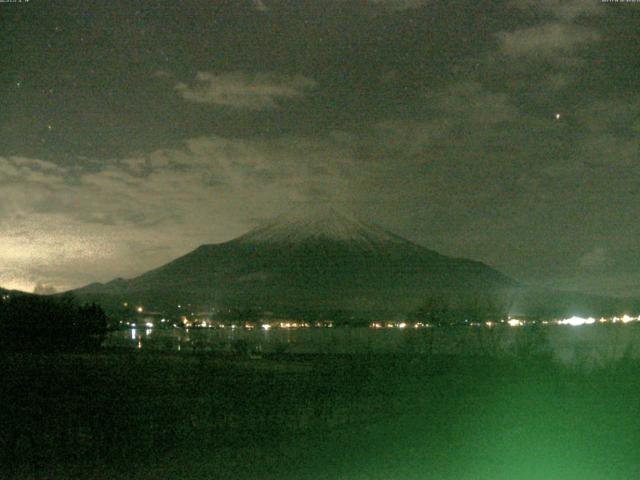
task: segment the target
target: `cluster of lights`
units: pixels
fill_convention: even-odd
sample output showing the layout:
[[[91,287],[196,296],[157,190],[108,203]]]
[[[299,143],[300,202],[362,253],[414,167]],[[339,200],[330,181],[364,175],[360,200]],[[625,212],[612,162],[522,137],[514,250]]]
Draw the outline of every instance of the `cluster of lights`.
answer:
[[[591,317],[586,317],[574,316],[560,320],[550,321],[543,321],[542,324],[547,325],[552,324],[556,325],[575,326],[592,325],[598,323],[602,324],[609,323],[621,323],[626,324],[631,322],[640,321],[640,316],[634,317],[627,314],[619,317],[615,316],[610,318],[602,317],[598,319]]]
[[[640,316],[634,317],[632,317],[628,315],[624,315],[621,317],[613,317],[612,322],[615,323],[619,322],[626,323],[632,322],[635,321],[640,321]]]
[[[283,321],[259,324],[247,323],[238,325],[234,323],[229,324],[219,323],[215,321],[207,320],[191,320],[184,315],[180,320],[179,325],[186,328],[194,327],[195,328],[205,328],[236,329],[240,328],[248,330],[252,330],[258,327],[262,328],[264,330],[270,330],[271,328],[290,329],[309,328],[313,326],[319,328],[329,328],[333,327],[333,322],[317,322],[313,324],[305,321]],[[166,318],[160,321],[166,321]]]
[[[621,323],[626,324],[631,322],[640,321],[640,316],[634,317],[626,314],[620,317],[616,316],[609,318],[602,317],[598,320],[592,317],[585,318],[577,316],[570,317],[556,322],[559,325],[567,325],[574,326],[591,325],[597,323]]]
[[[429,323],[418,322],[414,324],[410,324],[405,322],[373,322],[369,324],[369,328],[376,329],[395,329],[393,328],[403,329],[411,327],[415,329],[424,328],[430,328],[431,326]]]
[[[591,316],[586,318],[575,316],[558,320],[544,320],[539,322],[541,325],[563,325],[574,326],[591,325],[597,323],[621,323],[626,324],[631,322],[640,321],[640,316],[634,317],[626,314],[620,317],[616,316],[609,318],[603,317],[597,320]],[[536,321],[529,321],[510,317],[506,320],[478,322],[469,322],[465,321],[465,325],[473,327],[479,327],[483,326],[491,328],[501,324],[505,324],[511,327],[521,327],[530,324],[534,324],[539,323]],[[395,328],[404,329],[410,325],[404,322],[372,322],[368,326],[373,329],[391,329]],[[414,329],[423,328],[430,328],[431,324],[419,322],[411,325]]]
[[[631,322],[640,321],[640,316],[634,317],[627,314],[608,318],[602,317],[597,320],[592,317],[586,317],[574,316],[558,320],[546,320],[539,322],[543,325],[554,325],[573,326],[592,325],[596,323],[621,323],[626,324]],[[371,329],[391,329],[395,328],[402,329],[409,327],[416,329],[423,328],[430,328],[432,324],[420,322],[410,324],[404,321],[396,322],[377,322],[368,324]],[[510,317],[506,320],[477,322],[464,321],[466,325],[476,327],[484,326],[490,328],[500,324],[506,324],[511,327],[520,327],[535,322]],[[308,321],[290,321],[286,320],[262,324],[258,326],[267,331],[273,328],[287,329],[308,328],[312,326]],[[226,325],[205,319],[197,320],[191,320],[186,316],[182,316],[180,322],[183,327],[226,328]],[[333,327],[333,322],[328,321],[313,323],[314,327]],[[247,323],[239,327],[251,330],[259,325]],[[144,311],[144,306],[136,306],[135,311],[141,315]],[[154,322],[148,321],[144,325],[149,329],[154,328]],[[6,294],[0,298],[4,301],[9,300],[11,296]],[[136,323],[123,322],[135,329]],[[238,325],[232,324],[228,325],[231,329],[238,328]],[[168,321],[165,317],[159,321],[164,324]],[[128,303],[124,301],[123,306],[128,307]],[[179,309],[183,306],[178,304]]]

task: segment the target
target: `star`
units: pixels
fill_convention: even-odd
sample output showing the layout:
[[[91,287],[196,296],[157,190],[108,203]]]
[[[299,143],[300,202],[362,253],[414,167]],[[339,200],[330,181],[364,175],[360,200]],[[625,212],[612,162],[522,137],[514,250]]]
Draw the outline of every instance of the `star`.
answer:
[[[558,120],[561,118],[561,114],[559,113],[555,113],[555,119]]]

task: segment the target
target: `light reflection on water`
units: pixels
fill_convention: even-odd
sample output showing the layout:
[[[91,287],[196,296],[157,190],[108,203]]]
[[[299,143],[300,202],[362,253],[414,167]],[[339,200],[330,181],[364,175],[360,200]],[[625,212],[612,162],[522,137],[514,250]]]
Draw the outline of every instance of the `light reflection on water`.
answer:
[[[482,354],[511,354],[518,349],[535,347],[542,353],[548,353],[564,363],[573,363],[587,359],[593,363],[626,355],[640,358],[640,325],[600,325],[596,324],[578,328],[553,326],[539,330],[535,333],[522,328],[500,328],[400,329],[346,328],[308,328],[296,329],[190,328],[131,329],[112,332],[105,342],[105,346],[157,351],[207,352],[284,353],[314,353],[337,354],[368,353],[397,353],[473,355]]]

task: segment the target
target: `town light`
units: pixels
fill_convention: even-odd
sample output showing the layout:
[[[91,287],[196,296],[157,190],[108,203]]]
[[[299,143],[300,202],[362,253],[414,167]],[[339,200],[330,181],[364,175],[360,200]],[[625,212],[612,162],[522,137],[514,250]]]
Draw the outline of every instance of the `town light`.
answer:
[[[561,325],[579,326],[587,324],[587,325],[595,323],[595,319],[591,317],[587,318],[577,317],[579,316],[574,316],[569,318],[561,320],[558,323]]]

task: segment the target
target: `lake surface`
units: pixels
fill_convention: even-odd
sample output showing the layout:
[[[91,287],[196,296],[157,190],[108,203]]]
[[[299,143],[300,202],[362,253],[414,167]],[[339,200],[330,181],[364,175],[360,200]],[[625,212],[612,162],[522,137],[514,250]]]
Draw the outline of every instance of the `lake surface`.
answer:
[[[547,353],[566,364],[594,365],[616,359],[640,357],[640,324],[629,324],[620,324],[569,326],[542,326],[538,328],[499,326],[491,328],[485,327],[451,327],[439,329],[425,328],[397,328],[383,329],[344,327],[328,328],[303,328],[293,329],[273,328],[269,330],[236,328],[164,328],[133,328],[112,332],[104,343],[107,348],[127,348],[144,351],[207,352],[242,352],[254,355],[273,353],[308,354],[387,354],[392,353],[470,355],[520,355]]]

